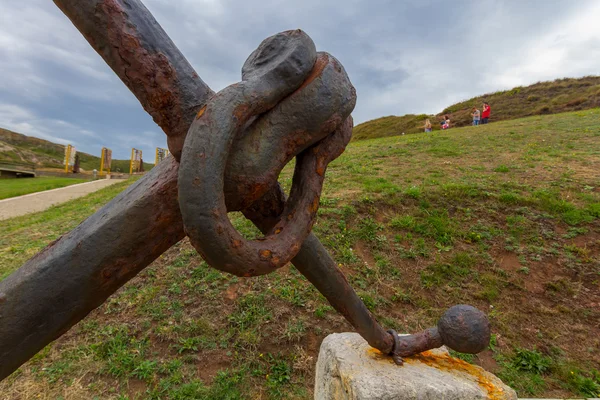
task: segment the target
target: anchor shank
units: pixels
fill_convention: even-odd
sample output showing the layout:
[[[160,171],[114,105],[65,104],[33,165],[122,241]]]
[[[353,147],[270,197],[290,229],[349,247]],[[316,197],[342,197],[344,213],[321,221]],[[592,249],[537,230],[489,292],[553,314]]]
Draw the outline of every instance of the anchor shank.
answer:
[[[142,2],[137,0],[53,0],[57,5],[116,74],[137,98],[143,107],[168,136],[169,151],[179,161],[186,133],[195,114],[214,93],[199,76]]]

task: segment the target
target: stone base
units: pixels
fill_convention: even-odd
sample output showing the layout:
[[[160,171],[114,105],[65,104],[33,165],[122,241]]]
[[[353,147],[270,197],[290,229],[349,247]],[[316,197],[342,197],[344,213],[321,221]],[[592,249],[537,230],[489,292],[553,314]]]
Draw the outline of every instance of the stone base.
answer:
[[[445,348],[437,349],[404,359],[404,366],[396,366],[391,358],[370,347],[362,337],[356,333],[329,334],[324,340],[321,346],[317,364],[315,391],[315,400],[403,400],[407,399],[430,400],[457,400],[492,399],[496,400],[517,399],[515,391],[502,383],[497,377],[479,367],[451,357]]]

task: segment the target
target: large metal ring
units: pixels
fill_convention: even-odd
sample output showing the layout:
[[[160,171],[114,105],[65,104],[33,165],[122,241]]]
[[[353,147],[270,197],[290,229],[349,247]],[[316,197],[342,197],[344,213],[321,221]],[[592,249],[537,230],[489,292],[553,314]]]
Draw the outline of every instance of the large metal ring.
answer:
[[[330,124],[334,132],[315,144],[309,140],[306,145],[310,146],[298,154],[291,192],[283,212],[274,228],[263,238],[247,241],[232,225],[227,216],[227,206],[224,194],[225,184],[224,180],[229,154],[235,140],[253,119],[272,108],[283,99],[314,78],[315,69],[317,74],[323,71],[323,66],[315,65],[317,54],[312,40],[301,31],[288,31],[267,39],[250,55],[242,70],[242,82],[228,87],[214,96],[200,112],[190,127],[183,150],[179,175],[179,200],[185,228],[191,242],[208,263],[215,268],[240,276],[254,276],[268,273],[287,264],[298,252],[302,243],[310,232],[317,212],[326,167],[329,162],[341,154],[350,138],[352,129],[352,120],[347,115],[336,125]],[[270,188],[262,186],[263,194]]]

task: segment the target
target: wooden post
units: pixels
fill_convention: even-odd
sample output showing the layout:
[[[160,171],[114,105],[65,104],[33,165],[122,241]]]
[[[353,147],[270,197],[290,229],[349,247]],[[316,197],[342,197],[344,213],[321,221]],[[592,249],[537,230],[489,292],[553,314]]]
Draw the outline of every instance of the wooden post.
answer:
[[[106,148],[103,147],[101,151],[101,161],[99,173],[100,177],[102,175],[104,166],[104,160]]]
[[[129,174],[131,175],[133,170],[134,154],[135,149],[133,148],[132,147],[130,162],[130,170]]]
[[[69,163],[71,151],[72,146],[70,144],[66,146],[65,151],[65,173],[68,173],[69,171]]]

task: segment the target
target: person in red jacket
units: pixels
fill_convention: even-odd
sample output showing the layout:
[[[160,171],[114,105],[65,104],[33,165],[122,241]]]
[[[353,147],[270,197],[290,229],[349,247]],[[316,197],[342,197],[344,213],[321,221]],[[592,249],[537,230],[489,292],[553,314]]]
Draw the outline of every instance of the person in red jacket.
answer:
[[[483,108],[481,115],[481,124],[486,124],[489,122],[489,118],[491,113],[491,109],[488,103],[484,101]]]

